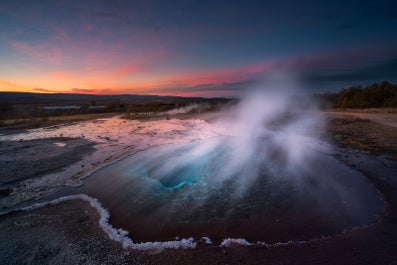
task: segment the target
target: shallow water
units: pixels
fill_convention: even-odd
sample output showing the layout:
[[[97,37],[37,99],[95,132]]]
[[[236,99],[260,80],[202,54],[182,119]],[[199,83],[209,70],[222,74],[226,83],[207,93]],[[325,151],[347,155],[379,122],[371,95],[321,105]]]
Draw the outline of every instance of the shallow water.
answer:
[[[172,240],[177,237],[184,238],[209,236],[215,244],[228,237],[245,238],[251,242],[263,241],[268,243],[291,240],[305,240],[315,237],[339,233],[347,229],[376,222],[374,215],[381,213],[383,205],[379,196],[362,175],[339,162],[331,155],[316,151],[309,164],[291,171],[285,168],[280,157],[264,157],[259,151],[255,163],[232,173],[224,169],[224,165],[228,164],[232,150],[221,144],[214,144],[209,140],[201,140],[185,144],[175,144],[152,148],[137,153],[96,172],[84,180],[84,185],[76,189],[68,189],[67,193],[83,193],[96,198],[109,210],[111,215],[110,222],[114,227],[124,228],[130,232],[131,239],[135,242]],[[246,182],[246,177],[255,175],[251,182]],[[202,151],[201,146],[211,147]],[[242,184],[247,186],[241,189]]]

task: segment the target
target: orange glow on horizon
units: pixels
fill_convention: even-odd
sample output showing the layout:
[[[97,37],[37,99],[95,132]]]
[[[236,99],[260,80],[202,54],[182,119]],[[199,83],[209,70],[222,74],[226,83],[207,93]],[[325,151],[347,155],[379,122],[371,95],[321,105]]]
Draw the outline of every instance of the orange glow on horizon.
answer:
[[[62,71],[55,71],[48,73],[42,73],[15,79],[16,80],[0,80],[0,87],[1,91],[23,92],[46,93],[72,93],[108,95],[113,94],[139,94],[162,95],[189,96],[216,96],[234,93],[230,90],[211,91],[204,87],[209,85],[213,86],[231,83],[237,83],[254,77],[268,68],[269,64],[263,64],[250,65],[243,67],[195,71],[165,73],[161,74],[132,75],[129,80],[123,80],[123,77],[132,72],[138,71],[141,66],[129,65],[125,65],[117,68],[112,71],[87,71],[83,73]]]

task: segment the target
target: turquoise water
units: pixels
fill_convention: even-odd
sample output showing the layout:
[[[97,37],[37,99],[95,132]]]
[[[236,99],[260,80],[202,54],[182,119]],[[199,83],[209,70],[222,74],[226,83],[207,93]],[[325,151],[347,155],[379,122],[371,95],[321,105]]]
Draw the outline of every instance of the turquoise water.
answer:
[[[136,153],[95,173],[85,180],[83,186],[72,191],[72,193],[85,193],[98,199],[111,213],[110,223],[115,227],[128,229],[134,241],[147,241],[170,240],[176,237],[196,237],[208,236],[216,242],[228,237],[246,238],[251,241],[261,241],[272,242],[308,239],[319,236],[339,233],[346,229],[375,222],[374,215],[382,211],[383,204],[379,197],[363,176],[344,165],[331,156],[317,151],[309,164],[292,172],[284,168],[280,156],[271,158],[259,152],[254,155],[252,161],[244,167],[231,170],[233,163],[232,151],[227,145],[196,141],[186,144],[177,144],[153,148]]]

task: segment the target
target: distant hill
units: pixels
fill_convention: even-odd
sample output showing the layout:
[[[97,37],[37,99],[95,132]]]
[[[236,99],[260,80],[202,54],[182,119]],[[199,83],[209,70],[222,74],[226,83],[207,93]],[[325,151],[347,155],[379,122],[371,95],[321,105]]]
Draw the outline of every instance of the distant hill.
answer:
[[[209,104],[213,109],[219,105],[230,101],[230,99],[220,98],[179,97],[173,96],[139,95],[124,94],[118,95],[101,95],[79,94],[49,94],[31,93],[9,92],[0,92],[0,120],[13,119],[25,119],[41,117],[68,115],[74,115],[78,114],[119,112],[128,113],[157,112],[162,112],[186,106],[193,103],[204,104]]]
[[[117,100],[120,100],[127,103],[139,101],[166,100],[174,100],[181,99],[181,97],[173,96],[138,95],[127,94],[115,95],[102,95],[80,94],[67,94],[63,93],[55,94],[29,93],[25,92],[0,92],[0,104],[73,104],[96,101],[97,103],[106,102]]]

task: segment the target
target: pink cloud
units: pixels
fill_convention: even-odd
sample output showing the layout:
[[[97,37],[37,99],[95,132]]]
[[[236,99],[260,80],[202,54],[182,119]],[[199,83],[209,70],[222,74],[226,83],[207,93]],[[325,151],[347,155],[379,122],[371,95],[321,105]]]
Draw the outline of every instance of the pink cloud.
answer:
[[[143,72],[146,70],[150,70],[150,67],[156,64],[160,63],[165,60],[171,56],[171,52],[159,51],[155,51],[153,52],[149,52],[143,55],[137,56],[133,56],[125,55],[120,58],[111,58],[115,61],[120,61],[121,64],[114,66],[109,66],[109,69],[107,71],[110,78],[115,79],[119,79],[127,77],[137,73]]]
[[[382,60],[380,58],[388,58],[388,49],[382,45],[363,45],[363,46],[334,51],[334,50],[324,52],[312,53],[277,61],[277,67],[295,70],[314,70],[346,68],[359,67],[364,67],[370,61]]]
[[[32,45],[22,42],[12,42],[11,45],[16,52],[35,60],[46,63],[55,64],[60,64],[64,59],[64,53],[62,49],[58,47],[54,47],[50,45],[46,44],[36,44]]]
[[[171,56],[170,53],[163,51],[156,51],[137,56],[127,55],[121,55],[113,56],[109,55],[100,56],[95,52],[91,53],[86,59],[82,58],[86,64],[85,69],[72,70],[66,71],[54,71],[47,74],[50,79],[59,83],[59,84],[66,83],[70,84],[73,81],[90,87],[107,86],[113,84],[122,82],[122,79],[141,73],[145,73],[146,71],[150,71],[151,66],[161,62]]]
[[[230,68],[225,68],[191,72],[189,73],[183,73],[169,76],[169,84],[177,84],[189,86],[194,86],[206,84],[234,83],[259,78],[265,72],[273,67],[273,62],[261,62]]]

